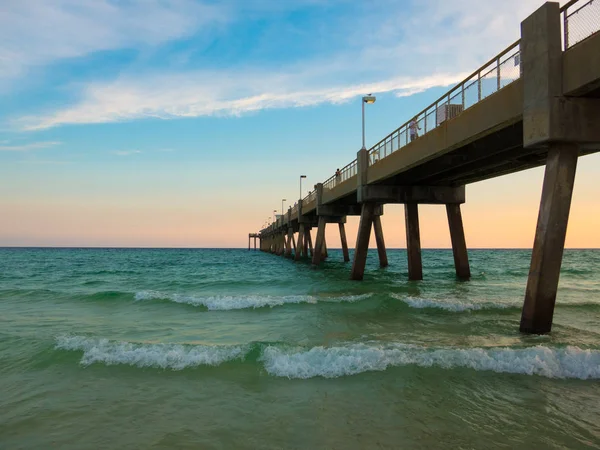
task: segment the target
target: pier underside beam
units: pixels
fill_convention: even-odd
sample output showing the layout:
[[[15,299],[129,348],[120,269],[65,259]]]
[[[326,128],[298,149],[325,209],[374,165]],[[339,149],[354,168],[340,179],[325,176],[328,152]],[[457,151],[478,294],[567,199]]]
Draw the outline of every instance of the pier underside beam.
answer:
[[[344,223],[340,223],[338,224],[339,228],[340,236],[343,254],[344,262],[349,262],[350,260],[348,248],[346,234],[345,229],[345,225]]]
[[[414,281],[423,279],[422,262],[419,224],[418,211],[418,204],[414,203],[407,203],[405,206],[405,216],[406,238],[407,246],[408,268],[408,273],[409,279]]]
[[[362,209],[357,236],[356,244],[353,263],[351,271],[351,280],[362,280],[364,275],[369,242],[374,215],[374,211],[376,206],[374,203],[362,203]]]
[[[574,144],[556,143],[550,145],[543,184],[542,194],[537,224],[530,268],[520,326],[520,332],[543,334],[551,331],[555,303],[571,202],[578,155],[578,146]]]
[[[468,280],[470,277],[470,269],[464,231],[461,213],[460,204],[453,203],[446,205],[454,259],[456,272],[457,277],[464,280]]]
[[[373,225],[377,247],[380,264],[380,267],[388,267],[388,262],[385,244],[381,222],[381,216],[375,215],[373,218]]]

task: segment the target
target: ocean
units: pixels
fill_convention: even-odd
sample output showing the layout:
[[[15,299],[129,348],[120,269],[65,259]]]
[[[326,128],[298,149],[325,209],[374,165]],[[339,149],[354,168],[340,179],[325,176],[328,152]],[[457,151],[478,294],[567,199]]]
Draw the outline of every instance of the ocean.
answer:
[[[363,283],[349,281],[350,263],[343,263],[341,250],[329,250],[329,258],[320,268],[248,249],[0,249],[0,449],[297,449],[600,448],[600,250],[565,250],[552,334],[541,336],[523,335],[518,330],[531,250],[470,250],[472,281],[460,282],[455,277],[451,250],[423,250],[424,281],[408,282],[405,250],[388,250],[390,266],[380,270],[375,249],[370,251]]]

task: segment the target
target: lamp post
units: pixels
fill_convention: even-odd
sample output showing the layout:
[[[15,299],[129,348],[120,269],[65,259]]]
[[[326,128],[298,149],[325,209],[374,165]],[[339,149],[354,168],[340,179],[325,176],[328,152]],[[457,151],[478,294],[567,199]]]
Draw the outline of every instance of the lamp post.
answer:
[[[307,175],[300,175],[300,179],[299,181],[300,187],[299,191],[300,195],[299,199],[301,200],[302,198],[302,179],[307,177],[305,176]]]
[[[366,95],[368,96],[363,96],[362,99],[362,149],[366,149],[365,144],[365,103],[369,104],[373,104],[376,100],[376,96],[371,96],[371,94]]]
[[[284,202],[286,202],[286,199],[282,199],[282,203],[281,214],[283,217],[284,209]]]

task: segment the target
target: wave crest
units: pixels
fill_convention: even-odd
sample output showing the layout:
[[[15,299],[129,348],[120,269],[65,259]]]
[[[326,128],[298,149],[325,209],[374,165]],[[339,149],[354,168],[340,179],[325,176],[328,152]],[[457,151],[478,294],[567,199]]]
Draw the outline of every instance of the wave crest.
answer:
[[[216,366],[228,361],[243,358],[250,350],[245,346],[217,346],[173,344],[150,344],[112,341],[105,339],[92,339],[80,336],[62,336],[57,338],[56,349],[76,351],[83,351],[83,356],[80,362],[85,366],[97,363],[103,363],[107,365],[130,365],[140,367],[151,367],[176,370],[204,365]]]
[[[285,304],[317,303],[317,297],[309,295],[272,296],[266,295],[228,296],[206,296],[206,297],[175,294],[168,294],[155,291],[142,291],[136,293],[134,297],[137,301],[162,299],[171,301],[177,303],[189,304],[195,306],[203,306],[212,311],[232,310],[281,306]],[[319,298],[319,300],[335,300],[341,302],[350,302],[359,301],[368,298],[374,294],[361,294],[359,295],[346,295],[339,297]]]
[[[563,379],[600,379],[600,350],[584,349],[574,346],[562,348],[552,348],[542,345],[524,348],[430,348],[400,343],[382,343],[378,342],[348,343],[333,347],[292,348],[279,344],[256,343],[245,345],[159,344],[112,341],[105,339],[94,339],[81,336],[61,336],[56,339],[56,349],[75,351],[84,351],[80,363],[85,366],[97,363],[178,370],[201,366],[216,366],[235,360],[243,360],[248,363],[261,363],[269,375],[294,379],[306,379],[316,377],[335,378],[373,371],[383,371],[389,368],[402,366],[437,367],[444,369],[466,368],[478,371],[531,375]]]
[[[478,303],[455,301],[440,301],[436,300],[412,297],[406,297],[395,294],[391,294],[392,297],[402,301],[412,308],[423,309],[431,308],[440,309],[453,312],[459,312],[485,310],[492,309],[500,309],[519,308],[521,305],[505,303],[496,303],[486,302]]]
[[[318,377],[333,378],[370,371],[381,371],[394,366],[416,365],[422,367],[437,366],[446,369],[463,367],[481,371],[534,375],[552,378],[600,379],[600,350],[583,350],[577,347],[567,347],[563,349],[553,349],[543,346],[519,349],[504,348],[490,349],[477,348],[467,349],[455,349],[451,348],[433,349],[402,344],[351,344],[343,347],[315,347],[307,351],[288,352],[272,346],[265,349],[261,358],[268,373],[277,376],[292,378],[307,378]]]

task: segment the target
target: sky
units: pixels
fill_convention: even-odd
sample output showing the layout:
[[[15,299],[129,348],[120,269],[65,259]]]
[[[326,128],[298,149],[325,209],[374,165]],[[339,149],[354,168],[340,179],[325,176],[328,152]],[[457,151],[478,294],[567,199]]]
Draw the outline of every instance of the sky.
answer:
[[[219,247],[245,247],[248,233],[258,231],[285,197],[287,207],[299,197],[299,174],[306,175],[301,195],[353,159],[361,145],[361,96],[373,92],[378,101],[367,109],[367,146],[374,144],[518,38],[521,21],[543,3],[539,0],[376,0],[3,0],[0,4],[0,246]],[[463,213],[467,243],[470,248],[530,248],[533,242],[544,170],[540,168],[468,186]],[[600,247],[600,207],[596,179],[600,169],[600,156],[592,155],[580,159],[567,237],[568,247]],[[438,248],[451,246],[444,206],[422,206],[420,212],[422,246]],[[382,220],[387,247],[405,247],[403,205],[387,205]],[[358,218],[350,217],[347,226],[349,245],[354,246]],[[339,247],[339,237],[332,226],[327,235],[328,247]]]

